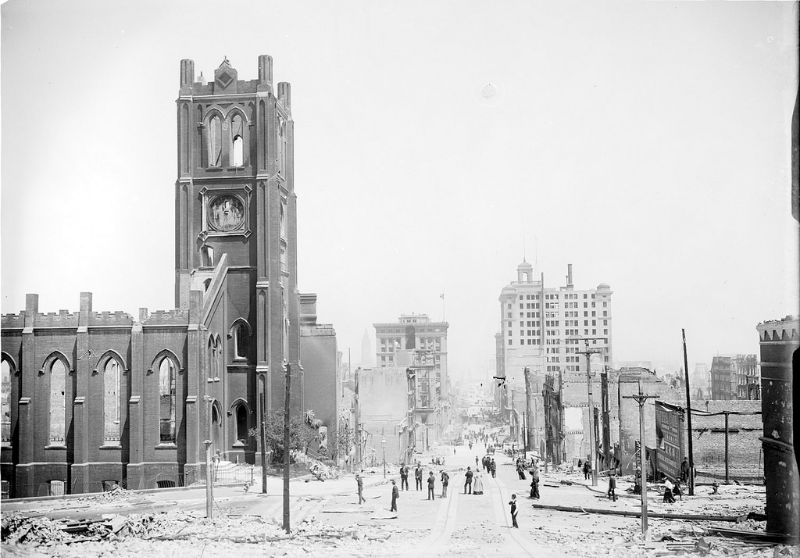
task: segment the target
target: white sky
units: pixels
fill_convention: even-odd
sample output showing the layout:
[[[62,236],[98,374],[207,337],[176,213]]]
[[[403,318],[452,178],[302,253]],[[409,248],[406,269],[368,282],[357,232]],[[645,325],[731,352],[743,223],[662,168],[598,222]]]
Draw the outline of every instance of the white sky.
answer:
[[[180,58],[192,58],[208,80],[226,55],[244,80],[257,78],[257,55],[273,55],[275,81],[291,81],[296,135],[296,188],[299,198],[299,281],[302,292],[317,292],[319,321],[334,323],[342,351],[358,362],[363,330],[411,311],[442,319],[440,293],[445,291],[452,376],[484,374],[493,364],[500,289],[513,279],[524,248],[549,285],[563,285],[567,263],[573,263],[576,288],[609,283],[614,291],[614,360],[647,360],[681,365],[680,328],[687,328],[690,368],[720,352],[758,352],[756,323],[797,312],[797,226],[790,213],[790,121],[797,81],[797,7],[791,3],[534,3],[526,1],[282,2],[138,2],[13,0],[2,5],[2,312],[19,312],[26,292],[40,293],[40,311],[77,310],[80,290],[93,291],[95,310],[165,309],[174,307],[174,184],[176,177],[176,108]],[[487,82],[497,87],[493,98],[480,95]]]

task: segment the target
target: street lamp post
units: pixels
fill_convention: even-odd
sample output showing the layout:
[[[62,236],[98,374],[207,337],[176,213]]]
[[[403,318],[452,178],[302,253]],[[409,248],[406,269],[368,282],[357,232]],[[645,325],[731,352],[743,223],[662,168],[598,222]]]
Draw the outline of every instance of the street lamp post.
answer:
[[[385,438],[382,438],[381,442],[383,454],[383,474],[384,480],[386,477],[386,461],[385,448],[386,442]]]

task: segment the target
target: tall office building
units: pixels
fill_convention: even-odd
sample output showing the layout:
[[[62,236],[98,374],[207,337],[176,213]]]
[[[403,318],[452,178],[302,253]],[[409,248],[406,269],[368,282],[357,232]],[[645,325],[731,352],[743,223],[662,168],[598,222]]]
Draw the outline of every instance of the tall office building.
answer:
[[[591,359],[592,370],[600,370],[613,364],[611,290],[608,284],[601,284],[593,289],[576,289],[573,284],[572,265],[569,263],[565,286],[545,287],[543,274],[534,279],[533,266],[524,260],[517,268],[517,279],[504,287],[500,295],[500,332],[496,337],[498,376],[521,378],[523,369],[527,366],[535,377],[543,378],[546,373],[561,373],[566,382],[568,376],[586,376],[586,358],[581,353],[586,347],[584,339],[588,338],[589,349],[599,351]]]

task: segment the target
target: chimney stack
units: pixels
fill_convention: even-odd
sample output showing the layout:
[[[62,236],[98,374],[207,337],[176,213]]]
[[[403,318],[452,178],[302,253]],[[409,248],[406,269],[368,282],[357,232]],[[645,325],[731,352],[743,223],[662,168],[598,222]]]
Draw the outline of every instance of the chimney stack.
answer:
[[[573,288],[573,280],[572,267],[572,263],[568,264],[567,285],[568,288]]]

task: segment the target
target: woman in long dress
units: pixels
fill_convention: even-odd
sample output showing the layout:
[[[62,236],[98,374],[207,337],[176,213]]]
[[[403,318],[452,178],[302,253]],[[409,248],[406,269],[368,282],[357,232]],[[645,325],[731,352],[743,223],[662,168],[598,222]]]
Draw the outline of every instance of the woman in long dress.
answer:
[[[473,488],[472,493],[478,495],[482,495],[484,491],[483,482],[482,483],[481,473],[476,471],[473,482]]]

